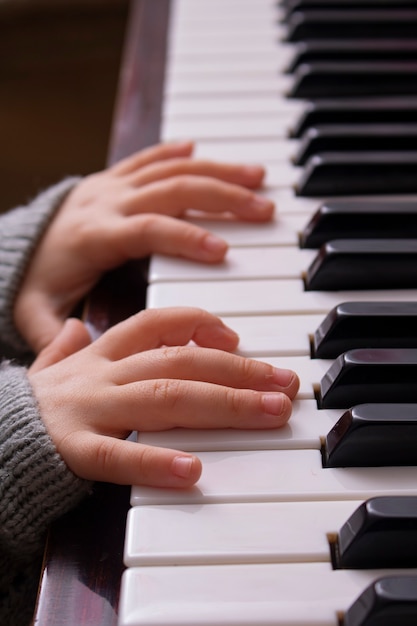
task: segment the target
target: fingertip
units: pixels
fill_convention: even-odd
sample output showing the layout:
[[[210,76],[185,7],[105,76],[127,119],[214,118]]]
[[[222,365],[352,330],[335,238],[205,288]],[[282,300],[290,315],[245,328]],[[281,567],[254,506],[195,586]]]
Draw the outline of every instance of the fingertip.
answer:
[[[174,457],[171,464],[171,472],[176,479],[180,479],[180,486],[190,486],[196,483],[200,477],[202,472],[202,465],[197,456],[181,454]]]
[[[228,249],[228,245],[226,241],[210,233],[209,233],[203,238],[202,245],[202,251],[207,260],[216,261],[222,261]]]
[[[256,188],[260,186],[262,182],[265,177],[266,172],[264,167],[259,165],[247,165],[242,168],[243,173],[246,180],[246,186]]]

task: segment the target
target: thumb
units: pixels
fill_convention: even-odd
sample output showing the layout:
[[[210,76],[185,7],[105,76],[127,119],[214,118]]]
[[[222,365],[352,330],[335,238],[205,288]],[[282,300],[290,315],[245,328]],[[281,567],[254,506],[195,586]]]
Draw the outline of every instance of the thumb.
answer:
[[[91,340],[87,329],[83,323],[78,319],[74,318],[68,318],[65,322],[60,331],[54,338],[39,354],[29,369],[29,373],[34,373],[58,362],[90,344]]]

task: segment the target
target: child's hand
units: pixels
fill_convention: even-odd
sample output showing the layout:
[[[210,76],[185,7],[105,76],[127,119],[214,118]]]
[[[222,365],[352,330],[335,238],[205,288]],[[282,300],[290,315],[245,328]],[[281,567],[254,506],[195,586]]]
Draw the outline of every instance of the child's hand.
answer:
[[[201,461],[193,455],[173,450],[147,446],[124,440],[132,430],[147,431],[163,430],[175,427],[264,429],[278,427],[286,423],[291,413],[291,402],[298,390],[298,378],[292,371],[275,369],[270,365],[228,353],[236,348],[239,338],[217,318],[199,309],[174,308],[144,311],[113,327],[95,342],[83,348],[88,342],[88,336],[80,320],[69,320],[61,333],[39,356],[28,374],[39,404],[42,418],[60,454],[72,471],[82,478],[125,484],[138,484],[169,487],[189,487],[197,481],[201,472]],[[185,345],[192,340],[199,346]],[[64,359],[73,350],[79,351]]]
[[[16,301],[14,311],[16,327],[32,348],[37,352],[50,343],[74,308],[91,289],[103,273],[130,259],[145,257],[152,253],[179,255],[202,262],[221,262],[227,250],[226,242],[210,234],[207,230],[178,219],[190,208],[211,213],[230,212],[241,220],[266,221],[272,217],[274,203],[251,192],[262,184],[264,168],[256,166],[250,167],[199,161],[191,159],[192,143],[160,145],[143,151],[102,172],[85,178],[68,196],[46,232],[31,262]]]

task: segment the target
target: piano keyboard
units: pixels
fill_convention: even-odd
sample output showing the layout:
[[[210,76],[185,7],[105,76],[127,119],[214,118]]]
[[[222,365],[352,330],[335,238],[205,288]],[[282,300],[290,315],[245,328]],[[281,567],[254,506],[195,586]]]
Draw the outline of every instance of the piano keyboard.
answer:
[[[417,3],[413,0],[284,0],[278,5],[272,0],[172,0],[161,135],[163,140],[196,139],[196,157],[266,165],[267,175],[263,193],[277,202],[277,211],[272,223],[257,225],[189,216],[230,242],[230,251],[222,266],[203,266],[179,259],[152,257],[149,273],[148,307],[198,306],[221,316],[241,337],[239,353],[298,371],[301,383],[290,422],[281,429],[269,431],[199,430],[182,429],[138,435],[141,442],[196,452],[203,462],[203,476],[194,488],[184,491],[133,487],[127,525],[119,626],[319,626],[362,626],[417,623],[417,599],[417,455],[412,447],[417,409],[417,347],[414,335],[417,282],[413,274],[415,237],[413,217],[417,212],[417,105]],[[318,245],[300,248],[303,231],[322,219],[317,238],[343,241],[319,253]],[[359,559],[340,564],[346,538],[352,532]],[[330,334],[330,358],[314,358],[314,348]],[[328,457],[340,450],[352,457],[347,463],[326,467]],[[313,268],[328,287],[316,289],[309,281]],[[352,328],[341,340],[334,320]],[[363,222],[354,227],[350,214],[357,212]],[[375,518],[386,526],[372,535]],[[361,280],[368,271],[375,290]],[[348,357],[336,357],[347,341]],[[330,217],[317,217],[321,206]]]

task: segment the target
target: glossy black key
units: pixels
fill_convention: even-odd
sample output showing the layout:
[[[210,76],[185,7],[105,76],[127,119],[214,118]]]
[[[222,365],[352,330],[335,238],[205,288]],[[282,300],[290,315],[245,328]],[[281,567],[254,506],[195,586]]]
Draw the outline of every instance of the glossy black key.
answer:
[[[356,349],[344,353],[337,358],[323,377],[316,392],[317,401],[319,408],[345,408],[365,403],[417,403],[417,349]]]
[[[417,238],[417,202],[401,201],[334,200],[327,202],[320,206],[299,236],[301,248],[318,248],[326,242],[336,239],[367,239],[390,238],[394,239],[409,238]]]
[[[411,568],[416,566],[417,558],[417,498],[413,496],[373,497],[359,506],[339,530],[333,553],[335,569]]]
[[[412,466],[417,465],[417,404],[387,404],[376,403],[357,405],[345,412],[326,436],[323,446],[322,453],[324,467],[367,467],[390,466]],[[415,544],[417,549],[417,527]]]
[[[413,61],[396,62],[360,61],[340,63],[330,62],[311,62],[300,65],[293,74],[294,82],[288,94],[292,98],[310,99],[348,97],[412,95],[417,95],[417,63]]]
[[[340,240],[331,241],[323,245],[307,270],[304,280],[306,290],[313,291],[361,290],[366,289],[417,289],[417,240],[413,239],[393,240],[384,239]]]
[[[317,10],[308,9],[296,11],[289,15],[287,22],[287,40],[292,42],[316,39],[373,39],[377,38],[392,39],[415,39],[417,28],[417,9],[376,9],[364,10],[358,9],[339,10],[335,9]]]
[[[310,158],[302,170],[300,178],[295,187],[296,194],[300,196],[326,197],[331,196],[345,196],[373,194],[410,194],[417,193],[417,152],[393,152],[378,152],[322,153]]]
[[[290,132],[291,137],[300,138],[308,128],[328,124],[356,124],[379,123],[383,124],[394,123],[417,123],[417,98],[412,96],[406,97],[385,97],[381,98],[371,97],[365,99],[349,100],[342,99],[338,100],[322,100],[307,104],[305,109]]]
[[[357,302],[353,301],[342,303],[332,309],[314,333],[312,339],[312,358],[332,359],[349,350],[359,348],[412,348],[417,349],[417,302]]]
[[[353,9],[396,9],[407,9],[416,7],[416,0],[281,0],[281,4],[287,13],[304,9],[317,9],[321,10],[336,9],[340,10]]]
[[[363,40],[355,41],[345,40],[339,41],[328,40],[318,41],[302,42],[295,44],[294,52],[294,56],[288,66],[287,73],[294,72],[297,67],[305,63],[317,62],[324,62],[381,61],[389,62],[408,61],[417,61],[417,41],[407,40],[377,40],[371,41]]]
[[[323,152],[337,151],[341,152],[382,151],[415,151],[417,146],[417,124],[412,125],[398,123],[387,125],[374,124],[360,125],[326,125],[308,129],[301,139],[299,146],[293,160],[295,165],[304,165],[310,157]]]
[[[417,576],[392,576],[378,579],[367,588],[344,614],[342,626],[414,626],[417,622]]]

